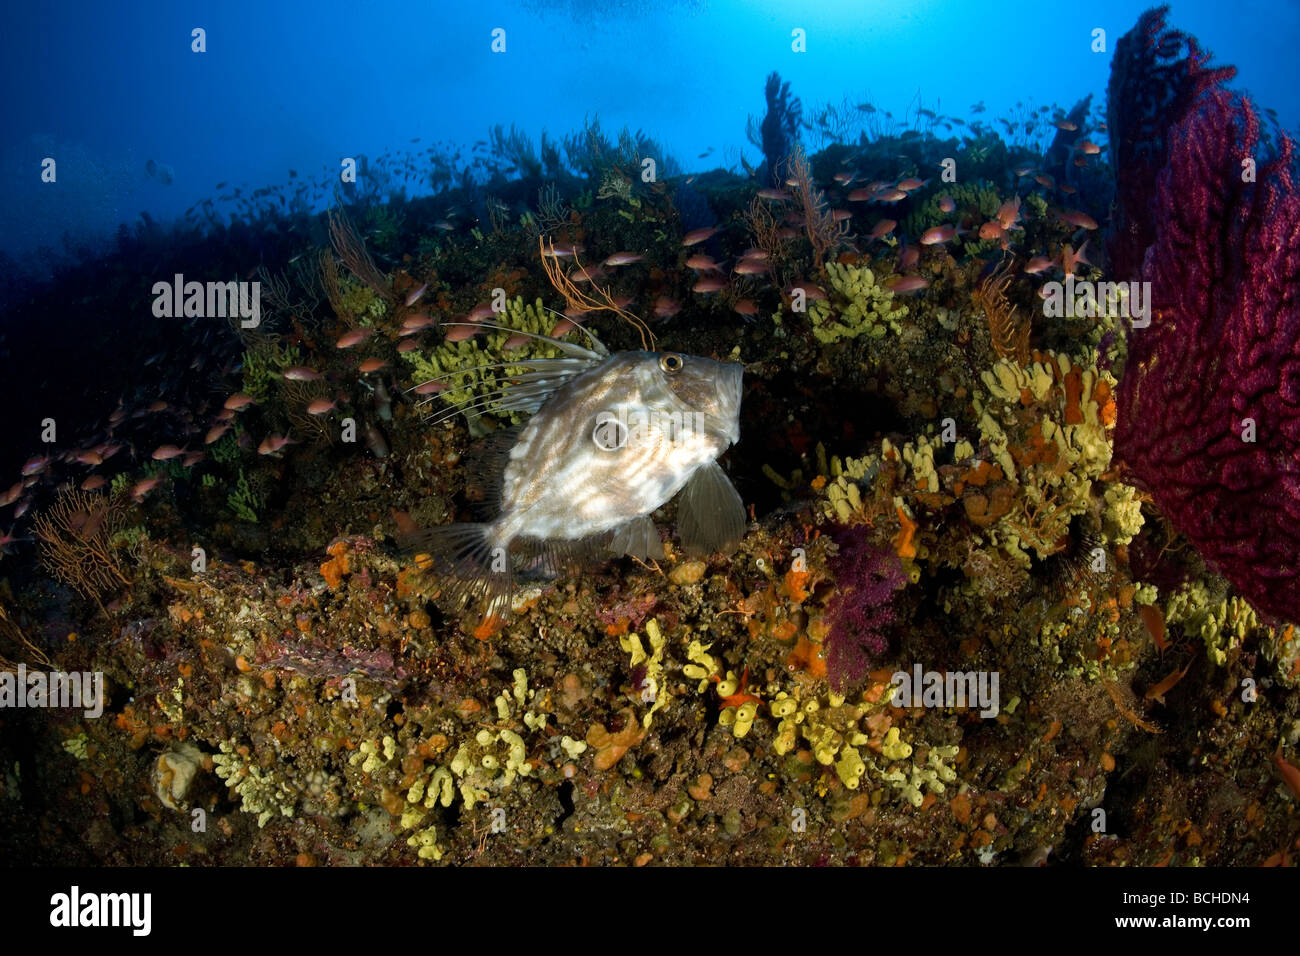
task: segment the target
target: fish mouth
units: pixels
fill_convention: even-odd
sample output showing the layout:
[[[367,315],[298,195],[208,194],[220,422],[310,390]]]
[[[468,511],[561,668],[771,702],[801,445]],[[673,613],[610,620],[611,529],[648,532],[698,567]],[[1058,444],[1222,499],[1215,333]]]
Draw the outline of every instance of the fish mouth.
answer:
[[[739,414],[743,392],[742,380],[745,367],[740,363],[720,363],[721,367],[717,387],[722,420],[730,422],[732,426],[727,435],[731,445],[739,441]]]
[[[724,363],[720,391],[738,411],[742,397],[742,383],[744,368],[742,363]]]

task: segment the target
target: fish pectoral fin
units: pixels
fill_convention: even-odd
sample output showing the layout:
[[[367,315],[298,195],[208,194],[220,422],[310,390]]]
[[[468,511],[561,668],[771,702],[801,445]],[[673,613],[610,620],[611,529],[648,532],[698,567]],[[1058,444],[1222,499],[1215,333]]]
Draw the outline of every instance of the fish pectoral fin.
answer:
[[[492,524],[454,524],[400,535],[399,543],[407,553],[416,556],[416,567],[428,570],[441,593],[442,600],[458,610],[464,608],[477,598],[482,600],[484,613],[502,615],[508,610],[513,587],[513,568],[508,549],[494,542]]]
[[[632,519],[614,529],[608,544],[609,551],[617,555],[625,555],[644,560],[657,560],[664,557],[664,548],[657,529],[648,515],[644,515]]]
[[[697,556],[715,552],[732,553],[743,539],[745,528],[745,513],[741,497],[715,460],[697,469],[684,488],[679,498],[678,529],[685,551],[690,555]]]

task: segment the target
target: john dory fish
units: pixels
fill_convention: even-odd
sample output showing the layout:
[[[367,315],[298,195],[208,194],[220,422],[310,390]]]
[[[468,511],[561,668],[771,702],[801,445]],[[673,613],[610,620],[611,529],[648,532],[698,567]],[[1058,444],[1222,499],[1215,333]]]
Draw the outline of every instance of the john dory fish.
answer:
[[[590,348],[538,335],[564,353],[564,357],[523,362],[527,370],[514,377],[493,411],[530,413],[531,417],[522,427],[509,430],[484,457],[489,485],[487,501],[494,513],[487,522],[455,524],[420,532],[408,538],[408,545],[431,555],[435,573],[446,578],[442,590],[458,605],[481,595],[490,614],[508,608],[515,572],[552,576],[573,560],[625,554],[640,558],[662,557],[662,542],[649,514],[679,493],[678,530],[685,551],[695,554],[734,550],[743,536],[745,521],[742,500],[715,459],[738,439],[743,365],[672,352],[629,351],[612,354],[584,328]]]

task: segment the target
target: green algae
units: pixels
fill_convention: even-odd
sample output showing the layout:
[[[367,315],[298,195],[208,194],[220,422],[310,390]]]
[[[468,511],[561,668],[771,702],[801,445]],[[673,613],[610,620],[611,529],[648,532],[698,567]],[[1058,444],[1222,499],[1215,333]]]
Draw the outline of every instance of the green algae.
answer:
[[[505,345],[515,333],[548,336],[558,319],[544,307],[540,299],[526,305],[520,296],[506,301],[506,308],[492,317],[491,324],[504,326],[506,330],[488,329],[473,338],[443,343],[428,353],[418,350],[405,353],[402,357],[410,367],[412,386],[437,378],[448,386],[437,395],[438,401],[448,407],[464,408],[471,418],[493,413],[510,376],[525,372],[525,365],[508,364],[514,361],[523,363],[530,359],[562,357],[564,353],[553,345],[536,339],[529,339],[517,347],[506,350]],[[525,416],[513,411],[502,416],[517,424]]]

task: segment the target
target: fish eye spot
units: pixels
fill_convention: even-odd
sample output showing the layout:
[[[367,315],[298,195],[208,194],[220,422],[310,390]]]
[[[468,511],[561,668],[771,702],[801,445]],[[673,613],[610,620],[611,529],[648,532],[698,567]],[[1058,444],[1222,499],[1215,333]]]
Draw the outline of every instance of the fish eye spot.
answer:
[[[604,451],[615,451],[621,448],[626,444],[628,436],[628,427],[618,420],[617,416],[607,413],[602,413],[598,418],[592,434],[593,442]]]
[[[664,372],[673,373],[680,371],[684,363],[681,356],[673,353],[667,353],[660,358],[660,367]]]

